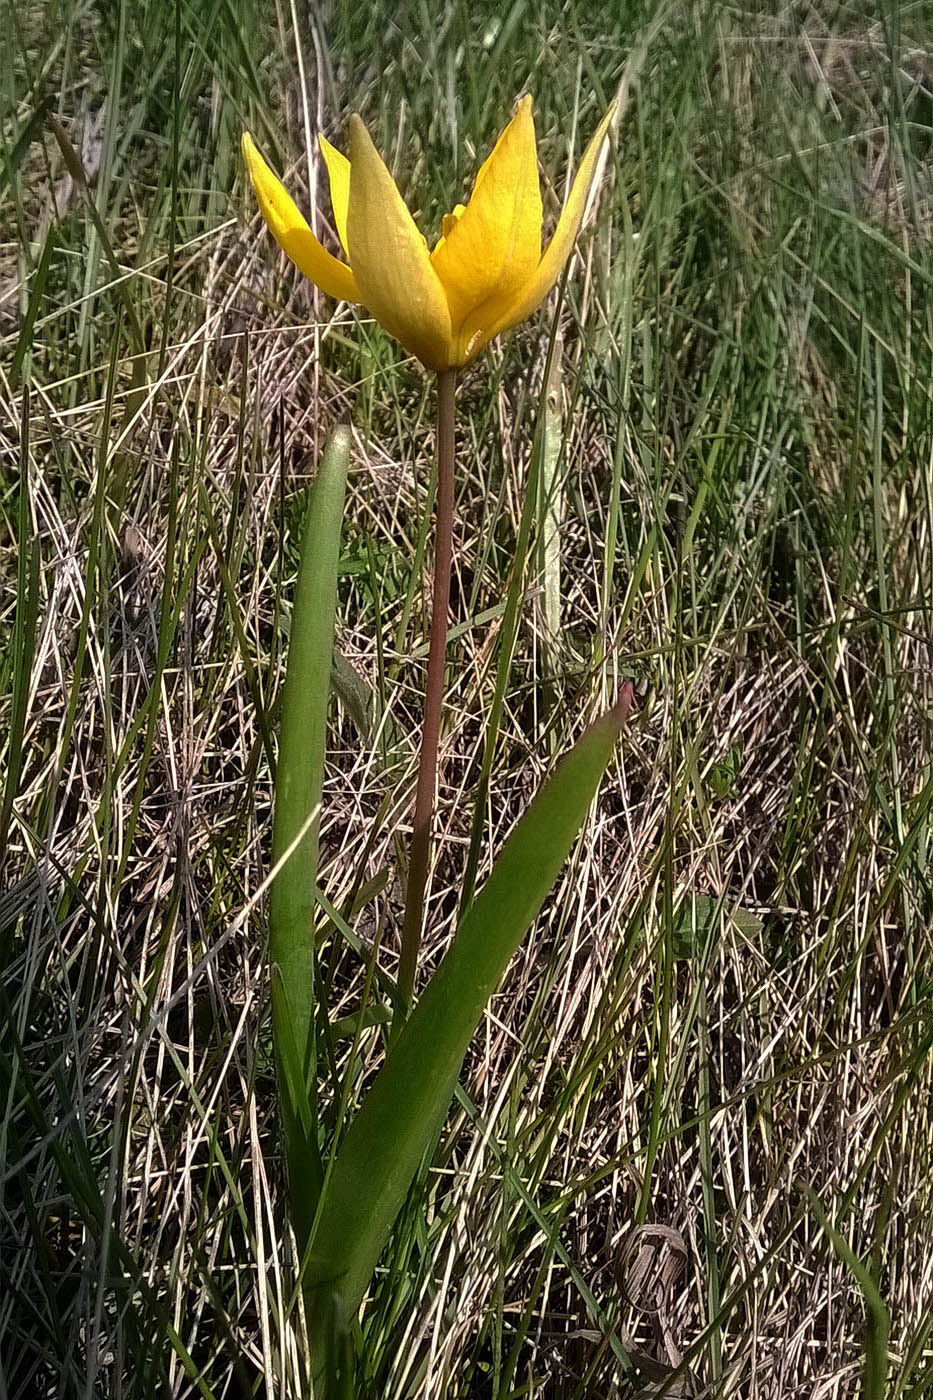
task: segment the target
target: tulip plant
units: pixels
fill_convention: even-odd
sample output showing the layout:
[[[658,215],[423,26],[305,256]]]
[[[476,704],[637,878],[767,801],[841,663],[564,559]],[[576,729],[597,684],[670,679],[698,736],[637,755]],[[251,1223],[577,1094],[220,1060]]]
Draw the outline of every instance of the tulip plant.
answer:
[[[443,217],[441,235],[430,251],[359,116],[349,119],[349,160],[321,135],[320,148],[328,172],[334,223],[346,260],[326,250],[246,133],[242,151],[264,220],[283,251],[309,280],[335,299],[359,303],[438,379],[436,534],[430,644],[419,768],[395,1001],[398,1014],[383,1063],[345,1134],[324,1166],[317,1113],[316,1043],[322,1010],[315,996],[317,821],[320,807],[341,517],[350,444],[345,429],[333,434],[312,490],[296,596],[284,696],[277,776],[270,917],[270,968],[274,1039],[292,1223],[301,1257],[300,1271],[317,1388],[327,1395],[351,1393],[353,1325],[392,1225],[448,1108],[470,1039],[516,948],[542,906],[593,798],[631,699],[628,686],[616,706],[587,730],[528,808],[498,856],[488,880],[463,911],[451,947],[417,1001],[414,997],[429,862],[446,650],[454,490],[455,400],[457,377],[495,337],[532,314],[555,284],[571,254],[619,106],[613,102],[590,140],[551,239],[542,252],[542,209],[531,98],[525,96],[477,174],[469,201]]]

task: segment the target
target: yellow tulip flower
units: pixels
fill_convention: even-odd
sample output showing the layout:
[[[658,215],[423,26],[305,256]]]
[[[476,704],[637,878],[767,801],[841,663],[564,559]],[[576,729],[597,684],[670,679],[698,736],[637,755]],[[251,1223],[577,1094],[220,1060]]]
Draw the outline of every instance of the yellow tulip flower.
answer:
[[[365,305],[374,318],[429,369],[442,372],[469,365],[492,338],[530,316],[555,284],[572,251],[617,104],[611,104],[586,149],[550,243],[542,253],[542,209],[531,98],[526,96],[479,170],[469,201],[443,217],[442,235],[430,252],[359,115],[350,116],[349,160],[321,136],[320,146],[328,170],[334,222],[347,261],[332,256],[315,236],[286,190],[262,159],[249,133],[242,135],[242,152],[264,219],[282,249],[305,276],[329,296]]]

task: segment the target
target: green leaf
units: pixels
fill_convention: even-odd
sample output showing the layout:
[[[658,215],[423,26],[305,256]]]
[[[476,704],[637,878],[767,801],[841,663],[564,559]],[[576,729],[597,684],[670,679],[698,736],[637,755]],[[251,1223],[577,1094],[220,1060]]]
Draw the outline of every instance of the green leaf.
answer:
[[[619,704],[585,732],[534,800],[503,847],[487,882],[465,913],[449,951],[388,1052],[387,1058],[343,1139],[324,1187],[309,1262],[308,1281],[310,1321],[326,1314],[326,1289],[341,1294],[348,1317],[356,1313],[398,1212],[425,1153],[448,1108],[469,1042],[519,943],[537,915],[562,866],[594,796],[630,704],[631,688],[626,686]]]
[[[683,959],[692,958],[706,942],[711,932],[730,920],[746,938],[756,940],[761,936],[762,922],[758,916],[738,906],[729,908],[720,900],[705,895],[690,893],[675,912],[672,929],[672,946],[675,957]]]
[[[282,707],[280,748],[276,776],[272,857],[275,874],[269,894],[269,949],[273,1035],[293,1221],[301,1248],[306,1244],[323,1175],[317,1141],[314,1020],[314,917],[320,811],[332,660],[338,560],[350,440],[348,429],[339,426],[331,435],[309,497],[290,638]]]
[[[716,797],[723,799],[731,794],[741,771],[744,758],[744,742],[740,737],[730,748],[725,758],[711,767],[708,777],[709,785]]]

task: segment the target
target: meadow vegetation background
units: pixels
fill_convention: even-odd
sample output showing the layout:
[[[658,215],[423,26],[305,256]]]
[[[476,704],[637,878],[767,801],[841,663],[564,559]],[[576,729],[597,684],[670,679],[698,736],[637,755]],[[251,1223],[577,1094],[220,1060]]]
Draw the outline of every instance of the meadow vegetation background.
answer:
[[[264,899],[277,716],[305,493],[330,424],[350,420],[354,445],[343,548],[320,885],[346,930],[320,950],[335,1024],[323,1088],[336,1130],[383,1055],[382,989],[394,971],[424,669],[433,387],[378,328],[315,293],[271,246],[245,185],[237,144],[245,125],[331,233],[315,131],[340,141],[348,112],[360,110],[425,230],[440,227],[523,90],[534,94],[547,213],[633,53],[638,67],[600,201],[562,298],[485,355],[461,385],[453,621],[438,844],[424,957],[432,967],[449,939],[468,847],[487,720],[498,679],[507,680],[478,877],[555,759],[630,677],[637,707],[574,855],[483,1024],[421,1193],[402,1215],[365,1312],[364,1397],[738,1396],[766,1400],[933,1394],[933,1162],[931,1158],[931,639],[933,635],[933,9],[929,4],[489,3],[246,4],[246,0],[60,1],[6,7],[0,221],[0,1145],[0,1393],[4,1397],[298,1396],[303,1377],[284,1223],[264,959]],[[534,441],[541,473],[524,557],[521,525]],[[79,152],[89,189],[64,164],[53,116]],[[514,649],[508,646],[509,599],[520,605]]]

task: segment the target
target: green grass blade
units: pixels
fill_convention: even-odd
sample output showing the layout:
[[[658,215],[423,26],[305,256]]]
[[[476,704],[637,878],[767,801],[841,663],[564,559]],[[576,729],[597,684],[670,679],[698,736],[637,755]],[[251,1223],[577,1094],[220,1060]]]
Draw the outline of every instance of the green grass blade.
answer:
[[[56,246],[56,232],[54,224],[48,231],[33,282],[28,305],[23,320],[13,357],[10,373],[11,384],[15,386],[19,381],[25,359],[32,346],[36,319],[45,294],[46,284],[52,259]]]
[[[320,809],[333,643],[338,560],[350,441],[348,429],[336,428],[329,442],[311,492],[304,531],[283,697],[280,748],[277,768],[272,858],[276,873],[269,894],[269,951],[273,1029],[288,1174],[293,1203],[293,1224],[303,1249],[321,1180],[314,1107],[315,1060],[314,1031],[313,919]]]
[[[866,1323],[862,1392],[863,1400],[884,1400],[889,1366],[888,1343],[890,1332],[890,1316],[876,1282],[868,1268],[857,1256],[848,1242],[831,1223],[814,1191],[804,1182],[803,1188],[811,1210],[839,1257],[849,1269],[858,1285],[864,1299]]]
[[[23,766],[23,739],[28,705],[29,683],[34,656],[39,607],[40,552],[38,542],[32,538],[30,507],[29,442],[30,395],[27,388],[24,392],[21,428],[21,463],[18,524],[16,610],[12,638],[11,717],[6,762],[6,772],[0,804],[0,869],[3,863],[10,823]]]
[[[540,464],[538,517],[539,523],[539,566],[543,591],[541,610],[544,627],[543,652],[545,670],[552,679],[559,670],[561,604],[561,541],[563,508],[560,472],[563,445],[561,405],[563,344],[558,333],[554,348],[545,395]]]
[[[341,1144],[324,1189],[313,1244],[310,1283],[338,1289],[350,1316],[357,1310],[398,1211],[451,1098],[468,1044],[518,945],[540,909],[568,853],[596,791],[630,702],[630,689],[626,687],[620,704],[589,727],[536,797],[506,842],[487,882],[466,913],[450,949],[401,1032]]]

